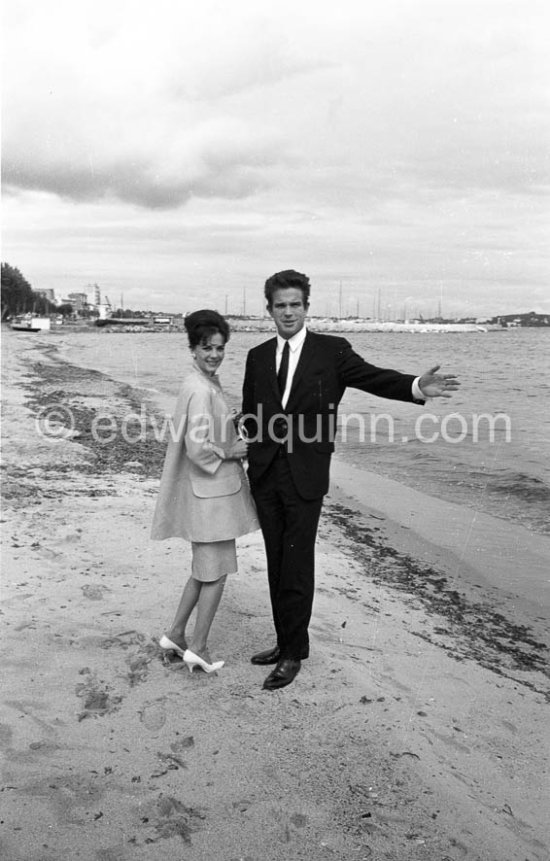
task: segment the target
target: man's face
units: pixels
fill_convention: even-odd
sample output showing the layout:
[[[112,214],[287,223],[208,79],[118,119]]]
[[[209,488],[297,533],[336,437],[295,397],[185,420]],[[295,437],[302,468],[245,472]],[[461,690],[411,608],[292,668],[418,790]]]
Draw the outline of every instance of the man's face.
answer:
[[[304,304],[302,291],[298,288],[281,288],[276,290],[273,295],[272,306],[267,309],[274,321],[279,335],[285,339],[289,339],[303,328],[309,306]]]

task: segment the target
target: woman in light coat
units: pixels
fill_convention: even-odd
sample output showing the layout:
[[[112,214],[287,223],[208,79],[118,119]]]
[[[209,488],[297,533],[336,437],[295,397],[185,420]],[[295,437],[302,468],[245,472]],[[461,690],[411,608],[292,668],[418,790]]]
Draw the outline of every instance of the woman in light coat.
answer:
[[[181,656],[191,671],[197,666],[207,672],[222,668],[224,661],[212,662],[207,645],[207,638],[223,592],[227,575],[237,571],[235,538],[260,528],[241,460],[248,454],[246,444],[238,435],[216,373],[224,357],[226,343],[229,338],[229,325],[216,311],[201,310],[186,316],[185,325],[194,361],[192,370],[183,382],[175,410],[152,527],[152,539],[182,537],[192,544],[192,572],[184,588],[171,630],[159,640],[161,648],[174,651]],[[186,637],[186,625],[195,606],[197,611],[193,634],[188,644]]]

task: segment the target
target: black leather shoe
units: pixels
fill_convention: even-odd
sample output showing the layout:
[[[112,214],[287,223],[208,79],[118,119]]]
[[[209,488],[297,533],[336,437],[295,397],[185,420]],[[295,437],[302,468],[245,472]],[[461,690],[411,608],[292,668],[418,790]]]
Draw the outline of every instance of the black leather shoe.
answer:
[[[263,684],[263,688],[267,690],[275,690],[287,686],[293,681],[300,669],[301,665],[300,660],[295,660],[288,658],[282,658],[277,664],[274,670],[268,675]]]
[[[280,658],[280,651],[278,645],[277,647],[254,654],[251,658],[251,663],[257,665],[264,665],[277,664]]]

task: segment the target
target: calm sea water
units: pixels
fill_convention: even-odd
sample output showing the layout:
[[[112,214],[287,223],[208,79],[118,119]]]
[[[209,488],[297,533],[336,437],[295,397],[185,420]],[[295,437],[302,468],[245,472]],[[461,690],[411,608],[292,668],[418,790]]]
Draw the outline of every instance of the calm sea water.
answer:
[[[356,350],[373,364],[418,374],[439,363],[443,371],[458,374],[463,387],[448,401],[436,400],[422,408],[378,398],[348,388],[339,410],[346,426],[341,428],[337,456],[361,468],[382,474],[430,494],[518,523],[533,531],[550,533],[550,411],[549,407],[550,329],[482,333],[434,334],[365,333],[346,335]],[[154,392],[163,408],[169,412],[190,359],[184,334],[112,333],[93,331],[55,336],[65,358],[74,363],[99,370],[115,378]],[[233,333],[219,377],[231,403],[238,408],[247,349],[265,339],[263,333]]]

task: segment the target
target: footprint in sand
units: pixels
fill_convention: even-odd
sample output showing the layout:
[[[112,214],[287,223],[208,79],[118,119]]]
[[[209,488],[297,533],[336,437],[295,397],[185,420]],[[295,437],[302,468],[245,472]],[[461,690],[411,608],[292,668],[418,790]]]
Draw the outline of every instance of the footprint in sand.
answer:
[[[120,696],[113,696],[110,692],[110,687],[102,681],[97,679],[96,674],[90,674],[90,677],[84,682],[76,686],[75,691],[77,697],[84,699],[84,707],[77,717],[80,722],[87,717],[99,717],[117,711],[120,707],[123,698]]]
[[[295,813],[290,816],[290,820],[291,824],[298,828],[302,828],[306,826],[308,822],[308,817],[303,814],[299,813]]]
[[[281,829],[280,840],[285,843],[289,843],[296,832],[295,829],[303,829],[308,823],[308,817],[304,814],[295,812],[289,815],[284,809],[272,809],[272,814]]]
[[[87,584],[83,586],[82,585],[81,590],[84,596],[85,597],[91,600],[102,600],[105,592],[109,591],[108,588],[99,584]]]
[[[163,697],[157,700],[146,703],[138,713],[140,720],[147,729],[151,731],[157,731],[162,728],[166,721],[166,717],[165,698]]]
[[[194,736],[187,736],[177,740],[170,745],[171,750],[176,753],[186,750],[194,746]]]
[[[141,654],[129,656],[126,660],[129,670],[127,676],[130,686],[133,687],[147,679],[151,658]]]
[[[55,560],[61,557],[63,555],[59,552],[55,551],[50,548],[46,547],[40,547],[38,555],[45,559]]]
[[[174,837],[180,837],[186,845],[191,843],[192,834],[200,828],[206,817],[204,809],[188,807],[176,798],[162,794],[157,801],[149,805],[140,806],[139,811],[141,821],[148,832],[144,842],[148,844],[155,843],[162,839],[168,839]]]
[[[119,648],[126,649],[132,646],[145,646],[147,649],[147,637],[143,634],[135,630],[128,630],[120,633],[111,637],[104,639],[101,645],[102,649]]]

